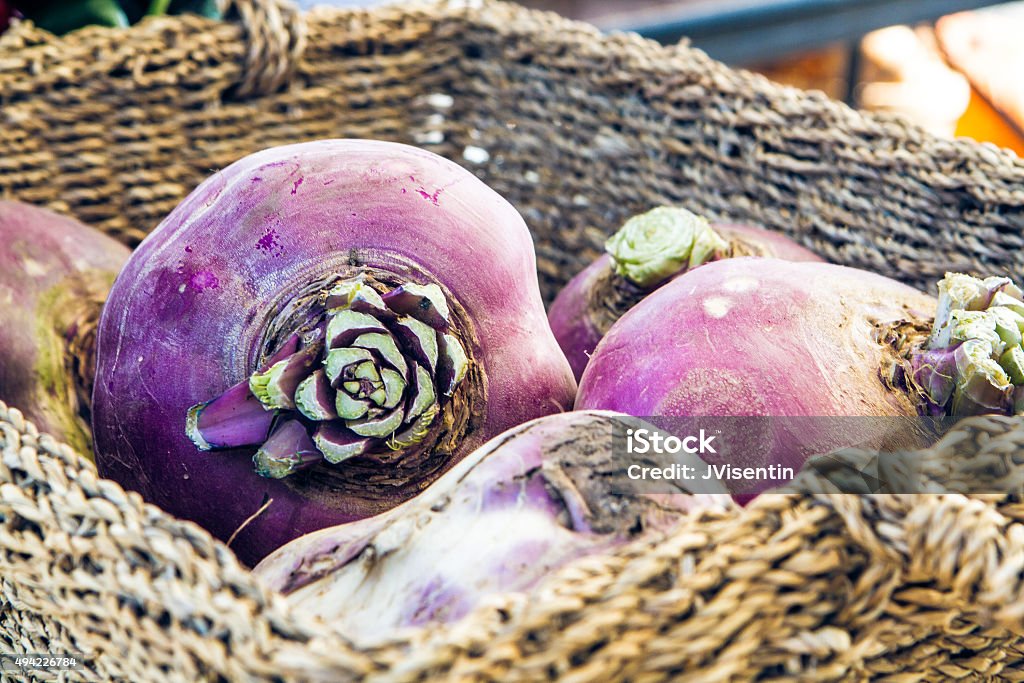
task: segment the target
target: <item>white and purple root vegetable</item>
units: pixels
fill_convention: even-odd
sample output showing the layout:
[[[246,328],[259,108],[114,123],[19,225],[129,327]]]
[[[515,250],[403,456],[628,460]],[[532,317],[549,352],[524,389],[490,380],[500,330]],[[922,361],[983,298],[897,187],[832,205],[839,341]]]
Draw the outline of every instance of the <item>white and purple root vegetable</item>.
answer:
[[[415,495],[464,455],[514,424],[569,408],[576,388],[572,374],[547,326],[538,287],[531,238],[518,212],[472,174],[434,154],[400,144],[355,140],[327,140],[270,149],[245,158],[205,181],[140,246],[115,284],[101,325],[94,421],[100,470],[174,514],[196,521],[224,540],[241,527],[233,547],[250,564],[286,541],[316,529],[377,514]]]
[[[91,453],[89,406],[93,378],[95,332],[104,300],[117,273],[130,254],[126,246],[72,219],[32,205],[0,200],[0,332],[0,399],[22,411],[39,429],[75,447],[83,456]]]
[[[809,417],[866,416],[913,417],[919,414],[919,400],[897,377],[909,348],[901,348],[892,339],[911,340],[935,307],[935,299],[903,284],[869,272],[823,263],[796,263],[774,259],[742,258],[715,262],[686,273],[647,297],[619,320],[599,344],[581,380],[575,408],[613,410],[636,416],[708,416]],[[749,420],[739,432],[723,436],[734,444],[728,463],[740,467],[778,466],[799,469],[808,456],[856,444],[871,445],[892,437],[893,420]],[[907,433],[905,447],[919,446],[914,433]],[[782,480],[758,482],[757,491],[779,484]],[[911,334],[890,334],[909,327]]]
[[[678,278],[647,298],[619,320],[600,343],[583,376],[575,408],[615,410],[635,416],[886,417],[1008,415],[1024,413],[1024,304],[1022,292],[1006,278],[981,279],[950,273],[940,282],[938,301],[900,283],[869,272],[828,264],[794,263],[771,259],[736,259],[710,264]],[[933,435],[922,421],[903,421],[906,431],[893,435],[893,420],[778,420],[746,423],[746,433],[725,436],[751,448],[737,448],[730,464],[755,467],[771,465],[799,468],[808,456],[854,445],[908,448],[925,446]]]
[[[685,209],[673,207],[659,207],[630,219],[605,243],[606,252],[572,279],[558,294],[549,313],[550,325],[578,380],[598,343],[614,322],[646,296],[672,279],[706,263],[722,259],[747,256],[770,257],[793,261],[822,261],[818,256],[782,235],[751,226],[728,224],[713,224]]]
[[[279,549],[256,566],[254,573],[275,589],[285,593],[295,609],[335,622],[355,641],[372,642],[397,628],[456,621],[493,594],[528,590],[552,572],[579,557],[607,551],[653,531],[668,529],[690,510],[732,505],[726,490],[708,481],[700,494],[678,493],[622,495],[609,490],[615,475],[625,471],[625,463],[614,460],[612,448],[613,429],[623,424],[617,414],[594,411],[551,415],[511,429],[477,450],[416,498],[380,516],[312,533]]]

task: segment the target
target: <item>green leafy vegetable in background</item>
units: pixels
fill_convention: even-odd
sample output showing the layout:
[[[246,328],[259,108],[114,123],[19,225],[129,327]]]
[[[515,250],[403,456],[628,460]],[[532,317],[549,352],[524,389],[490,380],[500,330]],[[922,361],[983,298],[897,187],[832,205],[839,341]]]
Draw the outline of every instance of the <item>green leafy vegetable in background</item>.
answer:
[[[192,13],[215,19],[222,18],[215,0],[112,0],[44,0],[40,2],[17,2],[13,5],[27,19],[31,20],[40,27],[59,35],[90,25],[114,27],[124,27],[136,23],[146,16]]]
[[[96,25],[116,27],[128,26],[129,22],[122,8],[113,0],[89,0],[74,2],[62,0],[53,0],[35,3],[19,3],[18,7],[27,19],[31,20],[40,27],[57,34],[62,34],[87,25]]]
[[[215,0],[170,0],[168,14],[173,14],[194,13],[203,16],[220,20],[221,16]]]

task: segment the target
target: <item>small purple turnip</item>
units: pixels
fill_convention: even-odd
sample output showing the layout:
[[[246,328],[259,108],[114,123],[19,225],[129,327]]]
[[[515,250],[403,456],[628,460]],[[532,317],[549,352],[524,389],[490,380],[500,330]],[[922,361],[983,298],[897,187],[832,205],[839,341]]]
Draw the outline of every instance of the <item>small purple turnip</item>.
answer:
[[[114,285],[100,328],[94,421],[100,471],[176,515],[196,521],[221,539],[231,539],[240,559],[251,564],[286,541],[319,528],[378,514],[417,494],[463,456],[507,428],[572,406],[574,378],[545,321],[530,234],[515,209],[468,171],[430,152],[395,143],[355,140],[325,140],[270,149],[248,156],[206,180],[143,241]]]
[[[614,322],[646,296],[671,280],[702,264],[721,259],[747,256],[770,257],[793,261],[822,261],[818,256],[782,235],[751,226],[731,224],[710,224],[707,220],[681,208],[659,207],[630,219],[606,243],[606,252],[573,278],[558,294],[549,313],[550,325],[578,380],[598,343]]]
[[[253,572],[276,590],[284,592],[294,608],[331,621],[357,642],[371,643],[398,628],[457,621],[491,595],[529,590],[552,572],[581,556],[605,552],[646,534],[669,529],[691,510],[729,507],[733,503],[725,490],[713,481],[691,483],[697,496],[685,492],[623,495],[611,485],[627,462],[616,460],[612,444],[615,428],[622,429],[624,416],[597,411],[553,415],[512,428],[475,451],[415,499],[377,517],[322,530],[291,542],[263,560]]]
[[[117,273],[130,254],[126,246],[72,219],[42,208],[11,201],[0,201],[0,330],[0,399],[22,411],[38,428],[71,445],[82,454],[90,454],[89,401],[93,378],[95,332],[104,300]]]

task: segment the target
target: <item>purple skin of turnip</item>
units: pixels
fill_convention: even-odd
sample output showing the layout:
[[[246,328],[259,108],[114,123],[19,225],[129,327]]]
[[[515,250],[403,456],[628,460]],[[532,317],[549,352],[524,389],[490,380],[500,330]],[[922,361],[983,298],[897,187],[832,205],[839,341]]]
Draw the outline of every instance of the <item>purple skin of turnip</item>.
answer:
[[[836,265],[757,258],[737,258],[708,263],[661,287],[624,315],[603,338],[583,373],[575,408],[612,410],[640,417],[730,416],[795,417],[875,416],[912,417],[922,412],[916,392],[898,386],[915,338],[921,342],[936,306],[935,298],[880,275]],[[744,434],[725,434],[723,439],[733,441],[729,463],[739,467],[779,466],[798,470],[808,456],[852,445],[880,446],[880,441],[893,438],[891,420],[816,421],[799,420],[747,421]],[[909,432],[898,446],[918,446],[917,435]],[[764,481],[758,491],[782,481]]]
[[[270,149],[245,158],[206,180],[142,243],[114,285],[100,328],[94,423],[100,471],[176,515],[196,521],[221,539],[229,539],[241,559],[250,565],[286,541],[314,530],[378,514],[415,495],[464,455],[511,426],[571,407],[575,389],[573,376],[545,321],[530,234],[517,211],[469,172],[429,152],[391,142],[327,140]]]
[[[286,594],[294,609],[331,621],[354,639],[368,643],[403,627],[454,622],[493,594],[528,591],[556,569],[582,556],[609,551],[644,534],[668,529],[690,510],[729,507],[733,501],[715,481],[691,482],[698,496],[683,492],[623,495],[611,488],[612,475],[622,472],[622,462],[613,459],[613,430],[624,427],[623,416],[602,411],[581,411],[550,416],[515,427],[476,450],[416,498],[380,516],[315,532],[280,548],[257,566],[253,572],[271,587]]]
[[[549,311],[549,323],[578,380],[582,375],[591,353],[614,322],[644,297],[673,279],[703,264],[721,259],[747,256],[770,257],[793,261],[821,261],[820,257],[784,236],[756,227],[732,224],[714,224],[682,208],[660,207],[629,219],[606,243],[606,252],[573,278],[558,294]]]
[[[85,455],[90,454],[89,401],[93,377],[95,332],[103,302],[117,273],[130,254],[127,247],[77,221],[42,208],[11,201],[0,201],[0,332],[0,399],[19,410],[41,430],[72,446]]]

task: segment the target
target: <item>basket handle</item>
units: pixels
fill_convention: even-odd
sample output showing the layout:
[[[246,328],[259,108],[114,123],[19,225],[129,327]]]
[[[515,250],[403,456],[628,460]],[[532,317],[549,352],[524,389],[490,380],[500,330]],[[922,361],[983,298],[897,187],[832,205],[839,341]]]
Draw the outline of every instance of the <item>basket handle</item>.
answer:
[[[287,83],[304,50],[306,42],[306,26],[303,14],[290,0],[218,0],[218,8],[224,17],[237,16],[245,32],[247,47],[242,79],[234,89],[233,95],[239,97],[267,94],[275,91]]]

